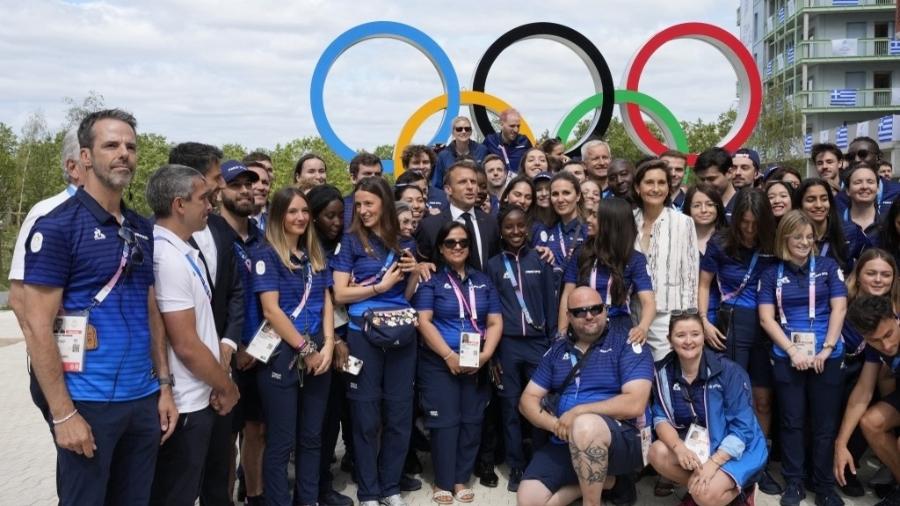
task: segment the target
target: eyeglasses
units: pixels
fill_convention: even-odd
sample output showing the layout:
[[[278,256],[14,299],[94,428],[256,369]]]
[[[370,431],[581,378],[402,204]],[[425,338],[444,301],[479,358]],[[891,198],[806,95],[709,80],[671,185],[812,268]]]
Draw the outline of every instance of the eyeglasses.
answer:
[[[138,266],[143,264],[144,256],[142,248],[136,238],[134,231],[125,225],[122,225],[119,229],[117,235],[128,245],[130,252],[127,265],[126,266],[126,273],[129,272],[132,266]]]
[[[857,159],[863,160],[869,157],[869,151],[865,149],[861,149],[854,152],[848,152],[847,157],[852,160]]]
[[[459,133],[460,132],[472,132],[473,128],[470,126],[467,127],[455,127],[454,130]]]
[[[673,318],[696,316],[700,314],[698,308],[688,308],[686,309],[674,309],[670,311],[670,317]]]
[[[588,313],[592,316],[597,317],[605,311],[605,306],[602,302],[600,304],[582,307],[571,308],[570,307],[568,311],[571,316],[575,318],[585,318]]]
[[[443,247],[449,249],[466,249],[469,247],[470,241],[467,239],[453,240],[455,239],[445,239],[442,243]]]

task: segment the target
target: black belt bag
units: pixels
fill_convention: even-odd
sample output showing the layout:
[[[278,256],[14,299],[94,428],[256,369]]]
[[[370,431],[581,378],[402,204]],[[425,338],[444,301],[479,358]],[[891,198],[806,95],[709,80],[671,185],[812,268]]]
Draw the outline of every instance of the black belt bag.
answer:
[[[416,311],[412,308],[398,308],[396,309],[369,309],[363,314],[360,326],[365,336],[372,345],[387,349],[400,348],[416,341],[418,320]]]

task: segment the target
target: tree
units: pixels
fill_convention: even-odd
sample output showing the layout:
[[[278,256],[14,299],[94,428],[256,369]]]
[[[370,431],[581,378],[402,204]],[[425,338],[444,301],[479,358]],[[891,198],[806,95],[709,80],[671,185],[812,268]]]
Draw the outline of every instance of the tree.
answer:
[[[105,108],[105,100],[103,96],[94,90],[90,90],[88,96],[84,98],[79,105],[75,99],[66,96],[63,100],[69,107],[66,113],[66,120],[62,127],[64,131],[79,125],[83,118],[92,113],[101,110]]]
[[[801,125],[802,119],[800,110],[791,101],[775,93],[767,93],[765,97],[762,112],[751,139],[750,144],[758,151],[763,162],[768,163],[776,163],[793,166],[801,171],[805,171],[805,163],[802,153]]]
[[[137,167],[130,184],[125,192],[125,198],[128,206],[140,214],[146,216],[153,214],[146,202],[146,187],[150,177],[158,168],[167,163],[172,145],[164,136],[151,133],[140,133],[137,138],[138,149],[137,154],[138,158]]]

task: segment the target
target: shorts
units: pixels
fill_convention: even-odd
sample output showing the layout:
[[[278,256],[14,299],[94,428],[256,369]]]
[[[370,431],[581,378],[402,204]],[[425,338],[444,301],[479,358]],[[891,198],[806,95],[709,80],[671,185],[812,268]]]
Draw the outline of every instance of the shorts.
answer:
[[[578,485],[578,477],[572,465],[568,444],[561,444],[550,440],[535,452],[523,475],[523,480],[538,480],[553,494],[566,485]],[[602,417],[609,428],[611,435],[611,441],[608,451],[608,476],[616,476],[635,472],[643,466],[643,462],[640,437],[639,431],[630,424],[620,422],[605,415],[597,415]]]
[[[257,369],[260,365],[256,364],[246,371],[233,370],[233,374],[234,380],[240,392],[240,398],[235,408],[232,426],[232,431],[236,433],[242,431],[246,422],[256,422],[260,423],[264,421],[261,400],[259,393],[256,377]]]

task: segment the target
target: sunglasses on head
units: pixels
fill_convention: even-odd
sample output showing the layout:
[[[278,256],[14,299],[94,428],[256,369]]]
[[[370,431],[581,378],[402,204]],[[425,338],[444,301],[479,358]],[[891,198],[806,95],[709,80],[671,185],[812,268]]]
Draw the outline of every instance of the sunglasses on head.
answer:
[[[869,154],[869,151],[865,149],[861,149],[854,152],[849,152],[847,155],[850,160],[859,159],[863,160],[867,158]]]
[[[443,247],[449,249],[467,249],[470,243],[468,239],[461,239],[457,240],[451,239],[445,239],[442,243]]]
[[[670,311],[670,317],[673,318],[696,316],[700,314],[698,308],[688,308],[686,309],[674,309]]]
[[[471,126],[468,126],[464,127],[454,127],[454,130],[457,132],[472,132],[472,130],[473,130]]]
[[[137,240],[134,231],[125,225],[122,225],[119,229],[117,235],[129,246],[130,252],[127,265],[126,266],[126,272],[128,272],[132,266],[138,266],[143,264],[144,256],[142,248],[140,244]]]
[[[571,316],[575,318],[585,318],[589,312],[591,316],[596,317],[603,313],[605,309],[605,305],[602,303],[594,305],[581,307],[571,308],[570,307],[568,311]]]

